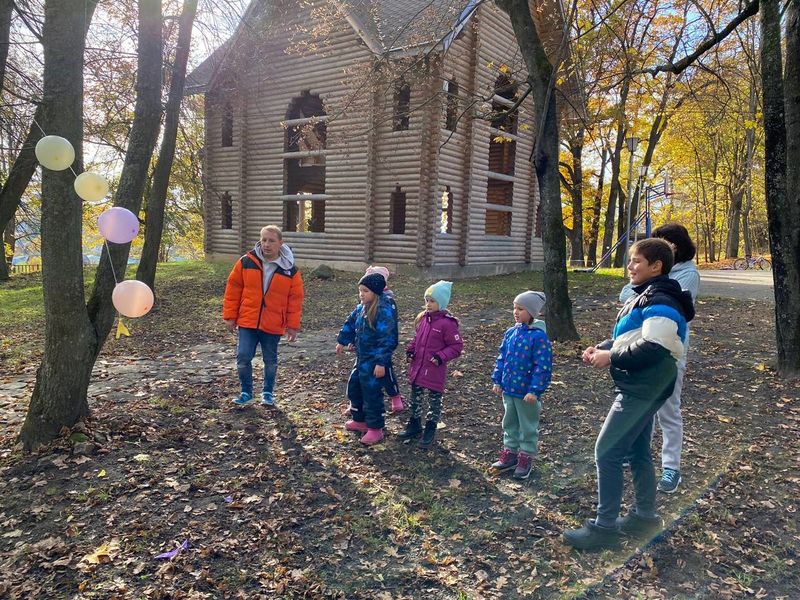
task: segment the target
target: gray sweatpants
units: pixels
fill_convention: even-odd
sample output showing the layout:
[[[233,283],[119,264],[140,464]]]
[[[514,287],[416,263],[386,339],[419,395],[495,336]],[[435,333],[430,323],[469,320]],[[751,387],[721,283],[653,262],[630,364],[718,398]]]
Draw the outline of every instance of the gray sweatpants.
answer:
[[[680,471],[683,436],[683,421],[681,411],[681,396],[686,368],[686,361],[677,361],[677,374],[674,391],[657,413],[657,419],[662,432],[662,469],[672,469]]]

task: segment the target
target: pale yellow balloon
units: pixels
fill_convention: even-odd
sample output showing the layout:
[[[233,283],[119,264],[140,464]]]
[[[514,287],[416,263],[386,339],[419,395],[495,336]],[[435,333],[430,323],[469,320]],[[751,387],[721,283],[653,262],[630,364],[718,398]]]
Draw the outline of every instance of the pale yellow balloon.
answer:
[[[124,316],[133,318],[142,316],[148,313],[152,308],[154,301],[154,296],[152,290],[144,283],[137,280],[125,280],[116,285],[112,293],[112,302],[117,311]]]
[[[101,200],[108,194],[109,188],[109,184],[102,176],[89,172],[84,172],[77,177],[74,182],[74,188],[79,197],[86,201],[97,202]]]
[[[51,170],[60,171],[68,169],[75,159],[75,152],[71,143],[66,139],[62,137],[53,135],[42,137],[37,143],[35,149],[35,154],[38,161],[45,167]]]

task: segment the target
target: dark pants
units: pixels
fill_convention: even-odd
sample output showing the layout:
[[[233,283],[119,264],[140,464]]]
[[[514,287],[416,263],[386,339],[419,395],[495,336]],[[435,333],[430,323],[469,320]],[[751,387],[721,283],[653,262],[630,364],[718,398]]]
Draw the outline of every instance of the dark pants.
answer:
[[[421,418],[422,414],[422,400],[426,391],[428,395],[428,411],[426,417],[426,421],[431,421],[437,423],[441,420],[443,393],[412,384],[412,390],[410,404],[411,418]]]
[[[277,351],[281,335],[267,333],[260,330],[240,327],[238,331],[237,362],[237,369],[242,391],[252,395],[253,389],[252,358],[254,358],[257,346],[261,346],[264,368],[263,392],[273,393],[278,363]]]
[[[623,472],[622,463],[625,458],[629,459],[633,480],[636,502],[636,511],[644,516],[651,516],[655,513],[656,481],[650,445],[652,435],[654,416],[670,393],[659,395],[658,399],[644,399],[622,394],[617,394],[596,442],[595,457],[597,467],[598,491],[597,525],[613,527],[619,514],[623,491]]]
[[[394,397],[400,394],[399,387],[391,361],[386,367],[386,375],[381,379],[382,385],[389,397]]]
[[[347,395],[350,402],[352,420],[358,422],[366,422],[369,429],[383,429],[385,425],[384,416],[383,387],[383,378],[379,379],[374,376],[375,363],[369,362],[361,363],[357,362],[350,374],[347,387]]]

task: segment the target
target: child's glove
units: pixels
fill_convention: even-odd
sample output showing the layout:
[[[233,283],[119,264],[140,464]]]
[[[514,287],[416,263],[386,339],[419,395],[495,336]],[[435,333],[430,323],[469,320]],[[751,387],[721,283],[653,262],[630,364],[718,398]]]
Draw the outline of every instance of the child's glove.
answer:
[[[431,362],[435,363],[439,367],[443,362],[442,358],[439,355],[435,354],[431,357]]]

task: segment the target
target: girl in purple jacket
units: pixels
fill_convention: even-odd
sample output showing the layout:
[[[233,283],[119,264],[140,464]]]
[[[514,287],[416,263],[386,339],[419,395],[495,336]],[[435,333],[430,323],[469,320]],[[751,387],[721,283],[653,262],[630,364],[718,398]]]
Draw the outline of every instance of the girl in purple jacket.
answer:
[[[452,282],[439,281],[427,289],[424,296],[426,308],[416,317],[416,334],[407,347],[406,354],[411,362],[409,369],[409,378],[412,388],[410,404],[410,417],[404,431],[399,434],[399,438],[408,442],[423,433],[419,444],[421,448],[428,448],[433,444],[438,423],[441,417],[443,395],[447,373],[446,363],[456,358],[461,354],[463,343],[458,327],[458,320],[446,310],[451,294]],[[429,404],[424,431],[422,425],[422,397],[427,389]]]

